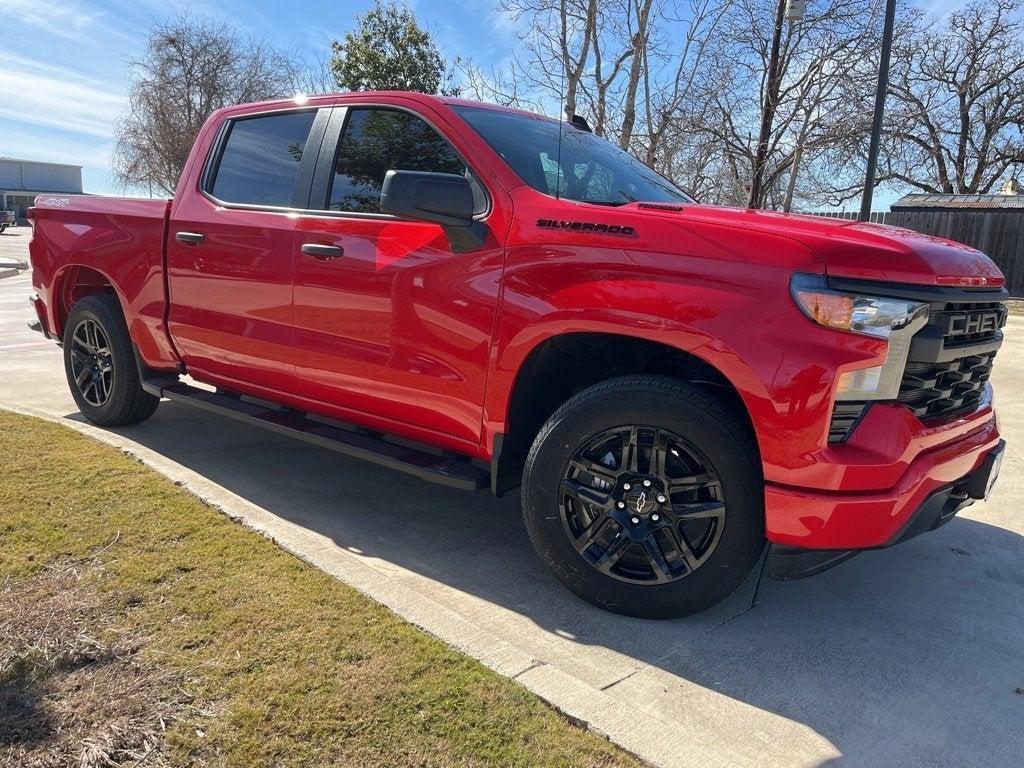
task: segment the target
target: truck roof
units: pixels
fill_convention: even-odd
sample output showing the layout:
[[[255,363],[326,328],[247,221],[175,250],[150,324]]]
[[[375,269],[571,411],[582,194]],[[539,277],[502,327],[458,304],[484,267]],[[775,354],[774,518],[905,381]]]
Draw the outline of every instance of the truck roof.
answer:
[[[223,111],[235,114],[264,111],[300,104],[313,106],[337,103],[353,100],[371,100],[381,98],[399,98],[417,103],[451,108],[459,106],[481,108],[526,115],[555,122],[553,118],[513,107],[476,100],[428,94],[412,91],[359,91],[355,92],[338,92],[305,96],[301,95],[292,98],[240,104],[224,107]]]

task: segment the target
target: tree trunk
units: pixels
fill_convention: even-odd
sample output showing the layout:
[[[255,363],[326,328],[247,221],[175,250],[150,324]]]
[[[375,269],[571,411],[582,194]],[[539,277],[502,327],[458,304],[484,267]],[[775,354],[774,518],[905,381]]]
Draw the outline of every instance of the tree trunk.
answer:
[[[644,0],[643,5],[637,4],[638,29],[633,39],[633,52],[624,102],[624,109],[622,126],[619,141],[619,147],[627,151],[631,143],[636,117],[636,101],[639,82],[645,58],[643,54],[646,47],[649,33],[649,16],[654,0]]]

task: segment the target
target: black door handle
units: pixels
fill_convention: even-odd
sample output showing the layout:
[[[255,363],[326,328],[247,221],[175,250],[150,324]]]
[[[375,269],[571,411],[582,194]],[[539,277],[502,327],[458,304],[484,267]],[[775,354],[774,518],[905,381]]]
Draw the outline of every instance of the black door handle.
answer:
[[[177,242],[185,244],[196,245],[200,244],[205,241],[205,235],[193,232],[180,231],[175,234],[175,238]]]
[[[342,247],[328,245],[307,243],[301,246],[302,253],[308,255],[313,256],[317,259],[322,261],[335,259],[343,257],[344,251]]]

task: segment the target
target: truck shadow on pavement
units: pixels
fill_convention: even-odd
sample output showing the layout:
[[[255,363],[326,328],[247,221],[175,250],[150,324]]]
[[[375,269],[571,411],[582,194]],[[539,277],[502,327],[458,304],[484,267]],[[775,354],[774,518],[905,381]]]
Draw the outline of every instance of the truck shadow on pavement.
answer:
[[[962,516],[936,532],[890,550],[865,553],[826,573],[797,583],[763,582],[753,609],[754,577],[723,604],[697,617],[661,622],[637,620],[600,611],[574,597],[549,575],[531,549],[520,519],[518,493],[497,500],[485,492],[473,494],[451,490],[165,401],[155,416],[143,425],[116,431],[190,469],[277,516],[332,539],[341,548],[427,578],[412,582],[439,603],[456,594],[462,615],[588,682],[705,736],[717,733],[730,760],[739,765],[1012,765],[1024,751],[1024,659],[1024,536]]]

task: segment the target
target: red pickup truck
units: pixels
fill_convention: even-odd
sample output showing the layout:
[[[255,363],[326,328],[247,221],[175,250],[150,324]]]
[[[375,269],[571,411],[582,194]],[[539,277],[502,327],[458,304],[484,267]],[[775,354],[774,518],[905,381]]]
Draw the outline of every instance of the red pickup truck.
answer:
[[[582,119],[564,123],[520,111],[449,98],[394,92],[353,94],[230,107],[214,113],[199,134],[172,201],[42,196],[35,201],[31,253],[38,329],[62,345],[70,389],[86,419],[106,427],[141,422],[167,397],[458,488],[505,492],[520,486],[527,532],[542,558],[569,589],[602,608],[643,617],[681,616],[711,606],[736,588],[765,556],[769,575],[784,578],[815,573],[861,550],[888,546],[937,527],[992,488],[1003,450],[988,381],[1006,317],[1004,277],[984,254],[963,245],[873,224],[699,205],[677,186],[590,132]]]

